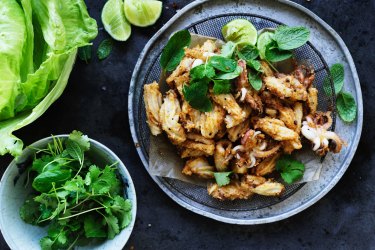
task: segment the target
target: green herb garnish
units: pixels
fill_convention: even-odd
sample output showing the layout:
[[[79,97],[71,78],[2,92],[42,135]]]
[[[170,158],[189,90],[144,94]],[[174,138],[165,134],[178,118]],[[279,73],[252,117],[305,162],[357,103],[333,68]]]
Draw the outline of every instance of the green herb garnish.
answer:
[[[356,118],[357,110],[357,106],[354,98],[350,93],[341,91],[339,94],[336,101],[336,105],[337,107],[338,113],[341,119],[346,122],[352,122]]]
[[[250,83],[253,88],[257,91],[258,91],[262,88],[263,82],[262,84],[262,80],[259,73],[257,73],[249,72],[248,77]]]
[[[230,182],[230,178],[229,176],[233,173],[231,172],[215,172],[214,175],[216,182],[219,186],[224,186],[229,184]]]
[[[189,46],[191,42],[191,36],[188,30],[182,30],[177,32],[169,39],[169,40],[167,44],[164,48],[160,59],[160,63],[162,68],[167,71],[172,71],[177,67],[184,56],[184,48]]]
[[[131,221],[131,213],[132,205],[130,200],[126,200],[122,197],[123,185],[117,174],[116,163],[102,168],[94,165],[86,154],[90,147],[89,139],[80,132],[75,131],[66,139],[55,138],[45,149],[41,149],[36,153],[32,164],[29,168],[30,176],[36,176],[31,183],[36,192],[32,197],[26,200],[20,210],[20,217],[27,223],[42,226],[48,225],[48,235],[40,240],[41,249],[71,249],[78,242],[83,243],[92,238],[100,240],[113,239],[121,230],[129,225]]]
[[[237,63],[235,60],[226,58],[221,56],[212,56],[209,60],[208,65],[209,65],[223,72],[230,73],[228,72],[233,72],[235,69],[236,71]]]
[[[292,50],[300,47],[306,43],[309,40],[310,32],[307,28],[301,26],[297,27],[279,26],[276,30],[273,38],[276,43],[277,43],[277,47],[281,50]]]
[[[87,64],[91,61],[92,55],[92,45],[87,45],[78,49],[78,55],[80,59],[81,60],[85,62]]]
[[[289,155],[284,155],[277,161],[276,166],[276,170],[280,172],[282,178],[286,183],[291,184],[301,179],[302,179],[305,169],[305,168],[304,164],[294,159]]]
[[[334,86],[335,93],[336,95],[339,94],[343,87],[344,83],[344,75],[345,77],[344,69],[343,65],[339,63],[335,63],[337,64],[333,64],[330,68],[330,71]],[[332,95],[331,83],[329,77],[327,76],[324,81],[323,86],[325,92],[327,96],[332,96],[333,94]]]
[[[97,55],[99,59],[99,60],[103,60],[107,58],[110,54],[112,50],[113,47],[112,42],[110,39],[104,39],[100,44],[97,51]]]

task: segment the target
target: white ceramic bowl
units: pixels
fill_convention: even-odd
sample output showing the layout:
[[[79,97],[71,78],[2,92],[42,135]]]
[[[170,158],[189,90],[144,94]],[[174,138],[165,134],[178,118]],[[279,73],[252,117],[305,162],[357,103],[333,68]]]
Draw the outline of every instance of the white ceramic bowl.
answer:
[[[3,176],[0,183],[0,229],[5,240],[11,249],[16,250],[35,250],[40,249],[39,240],[43,237],[47,235],[47,227],[42,228],[25,223],[19,216],[19,210],[28,195],[31,191],[31,185],[25,188],[24,185],[26,177],[26,173],[21,171],[16,163],[23,163],[32,156],[35,151],[27,147],[17,161],[13,160],[8,167]],[[124,196],[131,200],[132,204],[132,220],[129,226],[121,231],[113,240],[107,240],[101,244],[95,245],[90,245],[83,247],[77,247],[76,249],[104,250],[121,249],[124,247],[130,236],[134,226],[137,206],[135,189],[130,175],[125,166],[117,156],[108,148],[102,144],[94,140],[90,139],[91,146],[89,151],[87,152],[91,159],[97,164],[103,165],[118,162],[118,171],[122,178],[124,183],[128,184],[124,189]],[[30,145],[35,148],[44,148],[48,143],[52,141],[52,137],[47,137]],[[69,135],[60,135],[55,137],[65,138]]]

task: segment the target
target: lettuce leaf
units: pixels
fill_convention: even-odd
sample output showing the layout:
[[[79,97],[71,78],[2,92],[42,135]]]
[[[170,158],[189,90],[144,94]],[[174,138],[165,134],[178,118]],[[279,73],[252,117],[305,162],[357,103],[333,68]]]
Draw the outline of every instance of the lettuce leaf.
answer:
[[[12,119],[7,120],[0,123],[0,155],[5,155],[3,154],[9,153],[14,156],[18,156],[21,154],[23,146],[23,142],[18,138],[11,133],[23,127],[28,125],[34,121],[38,118],[60,97],[64,90],[68,82],[69,76],[72,70],[75,60],[77,52],[77,48],[75,50],[69,53],[69,56],[62,70],[60,77],[53,88],[43,100],[33,109],[31,111],[25,112]]]
[[[84,0],[1,0],[0,9],[0,156],[9,153],[16,157],[21,153],[23,146],[22,141],[13,135],[13,132],[31,123],[41,116],[56,99],[61,95],[67,84],[69,76],[73,66],[78,48],[88,45],[98,34],[96,21],[89,16]]]

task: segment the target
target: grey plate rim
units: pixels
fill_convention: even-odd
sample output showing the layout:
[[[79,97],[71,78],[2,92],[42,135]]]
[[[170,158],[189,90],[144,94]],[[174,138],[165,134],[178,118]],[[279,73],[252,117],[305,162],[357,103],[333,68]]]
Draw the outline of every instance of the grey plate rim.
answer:
[[[357,109],[357,125],[356,129],[357,133],[352,144],[352,151],[348,154],[336,176],[314,197],[302,205],[286,213],[275,216],[248,220],[244,219],[233,219],[200,210],[188,203],[179,199],[176,195],[169,190],[165,184],[161,182],[159,178],[150,174],[151,177],[168,196],[181,206],[193,212],[206,217],[229,224],[252,225],[270,223],[285,219],[297,214],[306,209],[314,204],[329,192],[337,183],[341,178],[349,166],[353,158],[359,143],[362,131],[363,119],[363,106],[362,93],[359,79],[353,59],[347,47],[342,39],[337,32],[318,16],[303,6],[289,0],[276,0],[276,1],[297,9],[309,16],[325,28],[337,42],[344,53],[348,63],[351,69],[356,89]],[[128,112],[130,128],[133,140],[138,154],[145,168],[149,173],[148,163],[141,150],[138,144],[138,138],[136,132],[133,114],[133,104],[134,92],[138,70],[141,66],[144,59],[144,55],[150,50],[151,46],[166,29],[185,13],[198,6],[212,0],[197,0],[187,5],[172,17],[148,42],[143,49],[135,66],[130,83],[128,98]]]

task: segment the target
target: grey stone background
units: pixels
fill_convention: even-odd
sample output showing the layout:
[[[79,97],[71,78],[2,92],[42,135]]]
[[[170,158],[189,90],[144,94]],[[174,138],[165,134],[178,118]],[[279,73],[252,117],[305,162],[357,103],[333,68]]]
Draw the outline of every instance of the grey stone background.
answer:
[[[63,95],[40,119],[16,133],[28,144],[52,134],[68,133],[75,129],[80,130],[111,148],[123,161],[132,175],[138,195],[138,208],[136,224],[132,235],[125,249],[133,248],[138,249],[247,249],[251,248],[264,249],[375,249],[375,161],[373,157],[375,133],[372,129],[375,119],[372,107],[375,94],[374,74],[375,66],[374,32],[375,18],[375,0],[298,0],[294,1],[313,11],[335,29],[342,37],[352,54],[358,71],[362,87],[364,103],[364,127],[359,147],[351,165],[341,180],[327,195],[314,205],[301,213],[283,221],[270,224],[254,226],[237,226],[220,223],[195,214],[180,207],[164,194],[152,180],[142,165],[133,145],[128,123],[127,100],[129,84],[132,72],[139,54],[148,40],[160,28],[180,9],[192,1],[182,0],[165,0],[162,16],[155,25],[149,28],[133,28],[131,37],[127,42],[115,43],[113,51],[109,58],[101,62],[95,57],[89,65],[78,60],[70,78],[69,84]],[[94,42],[95,49],[101,40],[108,36],[102,28],[100,13],[106,0],[85,0],[91,15],[97,19],[100,29],[98,38]],[[0,177],[10,161],[11,157],[1,157],[0,162]],[[0,250],[8,248],[1,235],[0,237]]]

